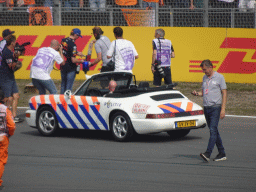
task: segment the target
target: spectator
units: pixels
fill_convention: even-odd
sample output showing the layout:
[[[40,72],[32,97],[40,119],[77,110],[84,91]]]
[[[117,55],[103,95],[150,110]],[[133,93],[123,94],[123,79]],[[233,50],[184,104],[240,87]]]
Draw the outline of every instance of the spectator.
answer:
[[[162,29],[157,29],[155,32],[155,38],[153,41],[153,46],[152,65],[151,69],[154,76],[154,80],[153,84],[156,86],[161,86],[161,82],[163,77],[160,73],[158,69],[157,71],[155,66],[156,60],[159,61],[160,61],[161,68],[163,71],[165,75],[164,78],[165,84],[172,84],[171,69],[171,58],[174,58],[175,56],[173,46],[170,40],[166,39],[164,39],[165,33],[166,32]]]
[[[213,1],[209,1],[211,2],[211,6],[214,8],[222,8],[226,9],[224,8],[230,8],[228,9],[232,8],[236,8],[237,6],[237,4],[235,0],[211,0]]]
[[[239,0],[239,5],[238,6],[240,9],[240,11],[245,12],[248,10],[246,9],[254,9],[255,5],[255,1],[253,0]]]
[[[132,6],[137,4],[137,0],[115,0],[116,4],[120,6]]]
[[[110,47],[111,42],[110,41],[108,37],[104,36],[103,37],[103,32],[104,33],[100,27],[94,27],[93,30],[93,34],[95,38],[96,39],[91,42],[92,43],[90,44],[95,43],[95,49],[97,54],[97,58],[92,62],[91,61],[90,66],[96,65],[96,64],[102,60],[103,64],[102,65],[101,72],[105,72],[108,71],[107,64],[107,63],[111,60],[107,58],[107,52]]]
[[[94,11],[105,11],[106,4],[106,0],[89,0],[91,10]]]
[[[10,29],[5,29],[2,33],[3,40],[1,41],[0,42],[0,58],[2,53],[2,52],[6,45],[6,42],[9,40],[13,33],[16,33],[14,31],[10,31]]]
[[[6,45],[2,53],[2,60],[0,68],[0,86],[3,91],[4,91],[5,99],[6,102],[8,107],[12,106],[12,113],[14,117],[14,121],[16,122],[20,122],[22,121],[19,117],[15,116],[17,115],[17,108],[19,97],[19,92],[18,87],[15,80],[14,72],[15,68],[18,63],[18,58],[21,54],[20,51],[14,52],[13,51],[16,44],[16,37],[12,35],[11,36],[8,40]]]
[[[57,92],[56,86],[50,76],[51,71],[52,71],[55,60],[59,65],[64,65],[64,59],[62,47],[57,40],[52,40],[50,46],[51,47],[44,47],[39,49],[34,59],[32,60],[31,71],[30,77],[32,78],[32,82],[35,87],[39,90],[39,94],[42,95],[46,94],[46,88],[50,93],[51,94],[56,94]]]
[[[219,133],[218,128],[219,119],[223,119],[225,116],[225,111],[227,99],[227,88],[224,77],[220,74],[214,71],[213,70],[213,66],[210,60],[204,60],[200,66],[205,74],[203,78],[202,89],[200,92],[194,91],[191,93],[196,96],[203,96],[204,113],[210,132],[210,137],[207,149],[205,153],[200,154],[204,161],[208,162],[210,161],[210,157],[214,148],[215,144],[216,144],[219,154],[215,157],[214,161],[218,161],[227,160],[226,156],[223,144],[222,145],[222,140]]]
[[[82,60],[76,58],[77,54],[79,56],[83,56],[83,53],[77,51],[77,48],[75,42],[79,37],[83,37],[81,35],[81,30],[77,28],[76,28],[72,30],[69,37],[62,39],[62,41],[61,43],[63,47],[63,54],[65,58],[65,62],[64,66],[61,67],[61,94],[65,94],[63,93],[67,90],[71,90],[72,91],[73,84],[75,79],[76,73],[77,64],[83,63],[85,61],[84,59]]]
[[[194,9],[195,8],[194,3],[193,1],[195,0],[180,0],[182,1],[178,0],[175,0],[175,6],[173,7],[178,8],[187,8]]]
[[[2,178],[4,170],[4,167],[7,162],[8,156],[8,154],[9,138],[14,134],[15,130],[15,125],[11,111],[4,105],[4,100],[3,102],[4,96],[4,94],[2,90],[0,90],[0,189],[1,191],[4,187],[2,184]]]
[[[113,71],[127,71],[132,73],[132,69],[134,65],[135,61],[135,59],[138,59],[138,54],[133,44],[129,41],[123,38],[123,29],[120,27],[115,27],[113,31],[115,36],[116,40],[112,42],[109,49],[107,53],[107,58],[110,59],[115,51],[115,55],[112,57],[115,57],[115,70]]]
[[[145,8],[150,9],[148,10],[152,9],[156,9],[156,4],[159,3],[159,0],[143,0],[142,3],[142,7]]]
[[[17,6],[20,7],[30,7],[35,5],[35,0],[17,0]]]
[[[64,7],[67,8],[64,10],[71,11],[72,9],[73,8],[83,8],[84,4],[84,1],[82,0],[63,0],[62,2],[64,3]],[[78,9],[74,9],[72,10],[76,10]]]

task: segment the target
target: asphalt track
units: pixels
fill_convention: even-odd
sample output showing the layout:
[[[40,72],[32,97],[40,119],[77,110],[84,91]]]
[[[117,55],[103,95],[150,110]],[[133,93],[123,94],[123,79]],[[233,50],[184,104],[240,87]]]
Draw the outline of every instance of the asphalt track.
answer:
[[[96,191],[135,191],[140,192],[145,191],[149,192],[166,191],[232,191],[256,191],[256,118],[232,117],[227,117],[220,122],[219,128],[227,154],[228,161],[204,163],[199,156],[200,152],[204,152],[207,146],[209,135],[208,128],[191,131],[187,137],[181,139],[171,140],[167,134],[163,133],[155,135],[145,135],[137,136],[130,142],[122,143],[113,141],[110,134],[106,132],[90,131],[64,130],[54,137],[42,137],[37,130],[29,127],[25,121],[18,124],[15,134],[10,140],[9,153],[9,158],[5,170],[3,178],[5,187],[4,191],[17,192],[35,192]],[[24,117],[24,109],[20,109],[19,114]],[[211,158],[214,158],[217,154],[216,147]]]

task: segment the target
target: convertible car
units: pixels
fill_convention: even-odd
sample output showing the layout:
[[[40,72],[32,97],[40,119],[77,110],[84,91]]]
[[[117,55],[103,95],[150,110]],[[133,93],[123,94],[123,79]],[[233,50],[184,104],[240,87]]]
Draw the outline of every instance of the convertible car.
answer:
[[[148,82],[141,82],[137,85],[135,76],[127,72],[106,72],[104,73],[96,74],[87,79],[73,94],[68,89],[64,94],[56,95],[40,95],[32,97],[29,101],[29,108],[26,112],[26,120],[29,125],[38,129],[41,134],[45,136],[53,135],[59,129],[82,129],[95,130],[110,131],[116,141],[124,141],[128,140],[135,134],[142,134],[166,132],[173,138],[184,137],[193,129],[204,128],[207,124],[201,107],[195,103],[191,101],[179,91],[173,89],[174,84],[157,87],[150,87]],[[109,93],[108,85],[111,80],[115,80],[118,85],[113,93]]]

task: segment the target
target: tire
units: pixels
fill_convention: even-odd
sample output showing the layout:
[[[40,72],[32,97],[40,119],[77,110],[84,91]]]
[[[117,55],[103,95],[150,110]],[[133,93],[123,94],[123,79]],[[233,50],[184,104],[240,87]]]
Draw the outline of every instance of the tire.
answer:
[[[45,136],[51,136],[55,134],[58,128],[58,122],[54,110],[49,107],[43,107],[39,110],[36,121],[37,128],[40,133]]]
[[[167,131],[167,132],[171,138],[175,139],[179,138],[184,137],[190,132],[190,129],[182,129],[184,130],[179,130]]]
[[[111,117],[110,124],[110,128],[112,135],[116,141],[126,141],[131,138],[134,132],[132,124],[128,115],[123,112],[117,112]]]

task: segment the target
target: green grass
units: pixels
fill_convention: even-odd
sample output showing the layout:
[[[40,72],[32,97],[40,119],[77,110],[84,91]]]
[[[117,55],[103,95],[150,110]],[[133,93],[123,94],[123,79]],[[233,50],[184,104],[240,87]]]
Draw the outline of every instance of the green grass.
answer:
[[[245,84],[231,83],[227,83],[228,91],[228,98],[226,110],[226,114],[231,115],[237,115],[256,116],[256,84]],[[201,90],[201,83],[187,82],[177,82],[178,84],[176,88],[189,98],[192,101],[202,106],[203,102],[202,97],[195,97],[190,93],[194,90]],[[35,93],[24,93],[24,89],[27,84],[31,82],[31,80],[22,80],[18,79],[17,82],[20,92],[20,97],[18,106],[27,107],[28,105],[29,98],[37,94]],[[81,80],[76,80],[74,84],[73,91],[79,87],[83,81]],[[55,84],[56,84],[57,90],[60,90],[60,80],[54,80]],[[151,87],[153,86],[152,82],[149,82]]]

